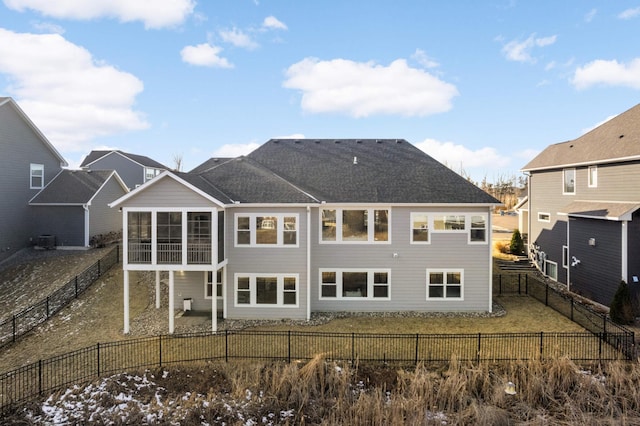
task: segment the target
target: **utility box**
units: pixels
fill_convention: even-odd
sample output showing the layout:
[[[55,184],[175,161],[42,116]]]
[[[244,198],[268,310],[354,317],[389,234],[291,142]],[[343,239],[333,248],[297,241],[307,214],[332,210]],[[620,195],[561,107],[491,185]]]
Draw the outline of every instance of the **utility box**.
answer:
[[[38,238],[38,246],[45,249],[49,250],[51,249],[55,249],[56,245],[56,237],[53,235],[44,234],[46,235],[40,235]]]
[[[192,309],[192,298],[186,298],[184,299],[183,300],[183,310],[184,312],[191,311]]]

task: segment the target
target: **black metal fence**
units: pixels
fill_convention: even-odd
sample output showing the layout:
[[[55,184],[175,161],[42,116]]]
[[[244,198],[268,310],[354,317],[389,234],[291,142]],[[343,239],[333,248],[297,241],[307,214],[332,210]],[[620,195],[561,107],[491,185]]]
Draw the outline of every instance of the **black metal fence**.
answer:
[[[626,339],[624,333],[607,333],[607,339],[600,333],[544,333],[440,334],[372,334],[281,331],[277,332],[243,331],[226,331],[218,333],[199,333],[150,337],[103,343],[34,363],[0,375],[0,413],[35,397],[123,371],[166,366],[172,364],[200,361],[271,360],[292,362],[309,360],[321,353],[327,360],[379,362],[408,365],[423,362],[449,362],[454,356],[461,360],[494,362],[524,359],[548,359],[567,356],[576,361],[600,361],[626,359],[613,342]]]
[[[107,254],[69,281],[63,286],[39,302],[17,313],[0,323],[0,348],[14,342],[21,336],[32,330],[38,325],[47,320],[66,306],[88,288],[105,272],[119,262],[119,246],[115,245]]]
[[[563,293],[532,274],[525,273],[495,274],[493,283],[494,293],[499,295],[510,294],[520,294],[530,296],[545,304],[578,324],[595,335],[599,335],[606,343],[618,347],[627,359],[633,359],[636,355],[635,339],[634,332],[624,326],[614,323],[605,313],[599,312],[585,304],[578,302],[567,294]]]

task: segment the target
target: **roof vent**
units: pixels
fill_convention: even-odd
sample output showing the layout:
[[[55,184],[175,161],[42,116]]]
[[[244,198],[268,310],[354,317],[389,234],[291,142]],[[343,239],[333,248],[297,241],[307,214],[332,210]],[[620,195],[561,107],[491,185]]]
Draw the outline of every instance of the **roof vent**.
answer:
[[[300,144],[302,142],[299,140],[294,140],[295,145],[296,144]]]
[[[272,142],[276,144],[280,142],[280,141],[276,139]]]
[[[621,135],[620,134],[619,139],[621,139],[625,136],[623,135]]]
[[[356,140],[357,145],[358,144],[361,144],[362,142],[362,140]]]
[[[354,156],[353,159],[353,164],[356,165],[358,164],[358,161],[357,156]]]
[[[334,140],[335,144],[339,144],[342,142],[339,140],[335,140],[335,142]]]
[[[402,142],[401,140],[397,139],[396,138],[396,143],[399,144],[403,143]]]
[[[376,139],[376,142],[379,144],[383,143],[382,142],[382,140]]]

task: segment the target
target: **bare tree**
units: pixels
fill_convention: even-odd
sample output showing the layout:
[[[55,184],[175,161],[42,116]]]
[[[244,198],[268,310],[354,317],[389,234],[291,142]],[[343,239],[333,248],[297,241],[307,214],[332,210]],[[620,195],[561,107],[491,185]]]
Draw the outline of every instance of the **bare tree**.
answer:
[[[177,171],[182,171],[183,161],[183,154],[181,153],[177,154],[174,154],[172,158],[174,165],[174,170]]]

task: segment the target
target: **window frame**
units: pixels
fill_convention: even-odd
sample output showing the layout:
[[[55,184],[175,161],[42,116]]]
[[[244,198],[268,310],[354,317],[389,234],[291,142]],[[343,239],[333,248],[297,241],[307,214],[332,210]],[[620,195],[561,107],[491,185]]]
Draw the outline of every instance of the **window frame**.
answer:
[[[329,300],[333,301],[337,300],[354,301],[390,301],[392,284],[391,273],[391,269],[387,268],[319,268],[318,283],[318,294],[319,300]],[[366,296],[344,296],[343,291],[344,273],[367,273],[367,281]],[[335,297],[327,296],[323,296],[322,292],[323,288],[323,273],[335,273]],[[387,297],[375,297],[375,293],[376,287],[383,287],[384,285],[387,289]],[[385,273],[388,281],[384,284],[380,283],[376,283],[376,274]]]
[[[282,213],[244,212],[244,213],[234,213],[234,247],[241,248],[263,248],[268,247],[291,248],[298,248],[300,245],[300,213]],[[256,222],[258,217],[268,218],[272,217],[277,219],[276,224],[276,234],[277,242],[274,244],[257,243],[257,227]],[[249,232],[249,243],[246,244],[238,242],[238,231]],[[249,218],[249,229],[239,229],[239,222],[241,218]],[[293,233],[295,231],[295,244],[287,244],[285,235]],[[295,218],[295,229],[287,229],[285,223],[291,224],[293,222],[284,219]]]
[[[364,207],[354,206],[352,207],[321,207],[319,210],[319,244],[391,244],[391,234],[392,212],[392,208],[387,206],[375,207]],[[367,218],[367,240],[345,240],[343,237],[343,215],[345,211],[358,211],[360,210],[365,211]],[[335,211],[335,238],[331,240],[324,240],[323,235],[324,211]],[[387,223],[387,240],[376,240],[376,222],[375,224],[376,211],[386,211]]]
[[[426,301],[464,301],[464,269],[450,268],[428,268],[426,271],[426,279],[425,283],[426,297]],[[430,273],[442,273],[443,275],[443,295],[442,297],[433,297],[429,295],[430,286],[435,285],[440,285],[440,283],[430,284]],[[449,284],[452,286],[460,286],[460,297],[446,297],[446,291],[448,284],[446,278],[448,274],[460,274],[460,284],[455,283]]]
[[[300,281],[299,274],[295,273],[234,273],[234,293],[233,300],[235,308],[300,308]],[[276,297],[277,302],[274,304],[258,303],[257,298],[257,278],[276,278]],[[238,291],[240,290],[244,292],[249,291],[249,303],[238,303]],[[292,291],[285,288],[285,278],[293,278],[295,281],[295,290]],[[295,304],[284,304],[285,293],[291,294],[295,291]],[[249,289],[239,289],[238,284],[240,278],[249,278]]]
[[[597,165],[588,166],[587,174],[588,176],[588,187],[591,188],[597,188],[598,184],[598,169]]]
[[[40,189],[44,188],[45,184],[44,164],[34,163],[30,163],[30,179],[29,183],[30,185],[30,189]],[[34,178],[40,178],[40,185],[34,185]],[[41,172],[41,175],[37,175],[33,172]]]
[[[545,259],[544,264],[544,272],[545,276],[546,276],[552,280],[557,282],[558,280],[558,263],[547,259]],[[555,268],[555,276],[549,274],[548,265],[553,265]]]
[[[410,230],[409,228],[410,235],[410,244],[431,244],[431,226],[430,224],[431,214],[426,212],[410,212]],[[426,216],[426,225],[423,225],[419,228],[414,228],[415,216]],[[415,231],[426,231],[427,235],[427,241],[418,241],[414,240]]]
[[[467,243],[471,245],[487,245],[490,238],[489,214],[485,212],[462,212],[422,211],[412,211],[410,214],[409,232],[410,244],[431,244],[433,234],[467,234]],[[413,237],[414,233],[414,218],[419,215],[426,215],[428,223],[427,226],[429,233],[429,242],[422,242],[414,241]],[[435,225],[436,221],[440,221],[444,224],[448,217],[455,218],[458,225],[462,225],[462,228],[456,229],[438,229]],[[472,240],[472,231],[484,229],[484,239],[476,241]],[[474,228],[472,218],[475,217],[482,217],[484,220],[484,228]],[[465,220],[460,221],[460,217]]]
[[[574,168],[564,168],[562,171],[562,178],[563,176],[562,182],[563,186],[562,187],[562,194],[565,195],[575,195],[576,193],[576,169]],[[567,173],[572,171],[573,175],[573,182],[572,180],[573,189],[571,192],[567,191]]]
[[[489,231],[488,220],[488,214],[475,214],[471,213],[473,214],[468,214],[466,219],[468,222],[468,244],[480,244],[480,245],[484,244],[488,244],[488,239],[489,241],[488,235]],[[482,228],[473,228],[473,222],[472,218],[475,216],[481,216],[484,220],[484,227]],[[484,230],[484,239],[476,241],[472,240],[472,231],[474,230],[480,230],[480,229]]]
[[[569,265],[569,250],[567,245],[563,245],[562,248],[562,267],[566,269],[568,269]]]
[[[550,213],[544,212],[538,212],[538,222],[550,223],[551,221],[551,217]],[[547,219],[545,219],[541,218],[542,215],[546,215],[547,217]]]
[[[213,275],[213,271],[204,271],[204,298],[209,300],[213,297],[210,293],[213,288],[213,284],[209,279],[209,274]],[[222,284],[223,276],[223,270],[219,269],[216,273],[216,300],[223,300],[223,282]],[[218,288],[220,291],[220,295],[218,295]]]

